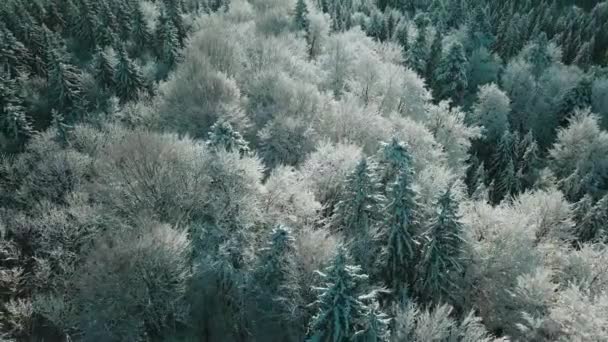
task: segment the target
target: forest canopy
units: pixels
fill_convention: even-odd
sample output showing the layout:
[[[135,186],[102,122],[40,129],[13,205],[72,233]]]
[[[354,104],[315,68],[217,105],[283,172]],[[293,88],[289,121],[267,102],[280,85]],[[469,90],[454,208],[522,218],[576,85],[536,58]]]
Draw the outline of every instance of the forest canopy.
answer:
[[[0,1],[0,341],[308,341],[312,342],[483,341],[608,341],[608,1],[562,0],[6,0]]]

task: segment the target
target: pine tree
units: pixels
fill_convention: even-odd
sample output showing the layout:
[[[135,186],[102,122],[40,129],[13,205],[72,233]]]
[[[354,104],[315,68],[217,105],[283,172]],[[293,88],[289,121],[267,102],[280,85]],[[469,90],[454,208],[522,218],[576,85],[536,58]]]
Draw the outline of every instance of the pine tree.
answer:
[[[208,139],[206,142],[207,146],[214,148],[222,148],[229,152],[238,152],[242,155],[246,155],[250,152],[248,144],[238,131],[234,130],[230,123],[225,121],[218,121],[211,127]]]
[[[113,46],[119,41],[118,36],[114,30],[119,27],[118,26],[116,19],[112,10],[106,1],[107,0],[97,0],[100,8],[99,18],[101,19],[99,21],[101,25],[97,30],[97,36],[96,40],[99,47]]]
[[[255,299],[256,313],[260,320],[267,324],[277,324],[283,329],[283,337],[287,338],[290,334],[290,323],[299,318],[298,313],[301,306],[301,300],[298,283],[297,265],[295,259],[296,252],[295,241],[290,230],[280,225],[273,229],[265,247],[260,250],[260,255],[253,273],[256,288]]]
[[[367,159],[362,159],[358,164],[352,174],[347,178],[344,191],[334,210],[334,213],[331,219],[331,224],[335,229],[342,230],[348,242],[352,254],[356,262],[366,268],[370,267],[373,255],[371,250],[373,237],[373,231],[380,219],[380,215],[385,199],[382,193],[381,186],[375,173],[375,164]]]
[[[467,30],[468,44],[470,44],[471,50],[477,49],[481,47],[488,48],[492,46],[495,39],[492,32],[492,27],[489,18],[487,7],[484,7],[481,3],[475,6],[472,14],[468,21]]]
[[[34,132],[30,121],[26,115],[23,100],[19,94],[16,81],[10,78],[1,71],[0,72],[0,130],[8,137],[14,141],[16,141],[29,136]]]
[[[310,24],[308,17],[309,14],[307,6],[304,0],[297,0],[295,10],[294,22],[296,29],[306,32],[308,32]]]
[[[94,76],[98,83],[100,84],[102,88],[113,91],[115,87],[116,73],[116,67],[115,69],[116,62],[113,56],[110,55],[109,51],[105,51],[98,49],[95,56],[94,69]]]
[[[128,102],[137,98],[140,91],[146,90],[146,84],[139,67],[129,58],[124,48],[121,46],[118,50],[118,62],[116,68],[116,77],[115,81],[116,85],[116,93],[122,103]]]
[[[591,40],[584,43],[580,48],[575,58],[574,59],[573,63],[586,70],[590,67],[593,62],[593,52],[595,48],[595,40],[593,37]]]
[[[420,224],[420,211],[417,199],[418,195],[413,186],[413,172],[407,167],[401,170],[388,195],[388,204],[383,211],[385,221],[379,232],[379,239],[381,246],[381,252],[379,260],[382,276],[385,282],[395,295],[402,293],[413,281],[413,267],[417,250],[417,244],[414,238]]]
[[[452,98],[454,104],[457,105],[461,104],[468,85],[467,78],[468,62],[462,44],[456,42],[451,45],[447,53],[443,58],[437,69],[436,80],[436,84],[439,90],[438,94],[440,99]]]
[[[458,212],[458,204],[450,187],[439,198],[436,204],[437,210],[431,218],[427,232],[423,236],[421,257],[417,267],[416,292],[423,303],[437,303],[448,300],[455,301],[459,291],[458,279],[463,269],[462,250],[464,242],[462,238],[462,226]]]
[[[315,303],[318,308],[318,313],[312,318],[309,328],[310,342],[349,341],[355,339],[358,332],[365,330],[365,323],[369,321],[370,308],[360,299],[364,292],[363,286],[367,283],[368,276],[361,273],[361,267],[350,265],[346,249],[343,247],[339,247],[337,254],[331,265],[325,273],[319,273],[323,280],[323,286],[314,289],[320,292]],[[382,321],[382,317],[377,317]]]

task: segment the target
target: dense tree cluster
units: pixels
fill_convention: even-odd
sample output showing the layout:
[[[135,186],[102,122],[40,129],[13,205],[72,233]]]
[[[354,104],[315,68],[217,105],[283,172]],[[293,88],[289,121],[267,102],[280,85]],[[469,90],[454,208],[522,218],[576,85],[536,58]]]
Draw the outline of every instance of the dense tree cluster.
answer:
[[[608,341],[608,55],[608,1],[341,0],[5,0],[0,5],[0,341],[366,341]]]

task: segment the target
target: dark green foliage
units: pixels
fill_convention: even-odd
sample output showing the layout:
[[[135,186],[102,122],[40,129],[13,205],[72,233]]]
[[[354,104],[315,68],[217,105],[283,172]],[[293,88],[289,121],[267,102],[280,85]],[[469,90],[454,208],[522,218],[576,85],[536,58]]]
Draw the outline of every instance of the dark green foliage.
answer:
[[[104,27],[97,13],[90,0],[81,0],[79,9],[74,28],[72,33],[78,40],[81,46],[88,51],[92,51],[97,46],[99,37],[107,28]]]
[[[297,0],[296,4],[294,16],[294,22],[296,29],[306,32],[308,32],[310,24],[308,17],[308,9],[306,4],[304,0]]]
[[[30,66],[32,63],[32,57],[30,53],[27,49],[13,34],[4,24],[0,22],[0,69],[5,72],[14,77],[21,72],[26,72],[30,70]]]
[[[344,341],[355,340],[363,333],[363,337],[377,336],[372,341],[383,341],[384,334],[382,325],[386,325],[384,315],[376,309],[363,301],[362,297],[365,293],[363,285],[367,282],[368,276],[361,273],[361,267],[351,265],[345,247],[340,247],[334,260],[326,272],[320,274],[323,282],[322,286],[315,288],[319,293],[315,304],[318,308],[318,313],[312,318],[309,329],[309,341],[314,342]],[[370,341],[368,338],[361,341]]]
[[[112,91],[115,87],[116,75],[116,70],[115,68],[116,62],[114,58],[110,53],[110,51],[98,49],[95,56],[94,67],[94,76],[97,81],[104,88]]]
[[[438,87],[437,83],[435,79],[435,73],[439,66],[441,62],[443,56],[442,43],[442,37],[440,32],[437,30],[431,46],[429,58],[426,65],[426,69],[424,74],[428,84],[431,89],[437,89]]]
[[[371,265],[373,256],[372,245],[373,237],[376,226],[380,221],[382,209],[386,199],[382,194],[381,184],[377,176],[375,163],[366,159],[362,159],[347,179],[344,188],[340,201],[336,205],[331,221],[331,225],[334,229],[342,231],[349,242],[349,248],[356,262],[367,270]]]
[[[152,36],[151,31],[145,19],[141,9],[139,5],[136,5],[133,11],[133,14],[131,26],[131,35],[136,49],[140,50],[144,49],[150,45],[152,41]]]
[[[27,118],[23,104],[23,100],[18,92],[18,84],[15,80],[10,78],[2,72],[0,72],[0,130],[9,138],[17,141],[32,134],[34,132],[29,118]]]
[[[405,166],[393,184],[387,196],[388,204],[384,211],[385,220],[379,232],[379,240],[382,250],[379,261],[382,277],[387,286],[397,295],[406,290],[413,282],[413,276],[416,254],[418,250],[418,244],[414,237],[420,228],[420,218],[421,214],[416,193],[413,183],[413,175],[410,166]]]
[[[206,143],[209,146],[213,148],[222,148],[229,152],[238,152],[243,155],[249,154],[249,149],[248,144],[238,131],[235,131],[229,122],[223,122],[217,121],[211,128],[208,134],[208,139]]]
[[[380,176],[380,181],[383,186],[387,187],[392,184],[403,171],[411,172],[411,157],[404,142],[400,141],[394,136],[389,143],[382,143],[382,147],[378,153]]]
[[[426,64],[428,60],[429,53],[427,40],[426,36],[427,34],[425,29],[420,28],[418,32],[416,39],[408,51],[407,65],[412,69],[421,75],[426,71]]]
[[[513,195],[519,192],[521,188],[517,175],[516,165],[514,159],[518,141],[514,141],[514,134],[508,131],[506,131],[499,142],[493,157],[493,171],[495,186],[492,196],[493,203],[498,203],[506,197]]]
[[[584,77],[580,82],[567,92],[561,100],[559,110],[560,125],[564,126],[567,122],[569,117],[578,109],[585,109],[591,106],[591,94],[592,79],[589,77]]]
[[[449,48],[447,52],[442,59],[441,62],[436,70],[435,83],[438,88],[438,93],[439,99],[452,99],[453,104],[457,105],[461,104],[468,86],[467,69],[468,71],[468,63],[463,46],[459,43],[453,43]]]
[[[136,99],[140,95],[138,94],[146,89],[146,84],[140,69],[134,61],[130,59],[123,47],[118,49],[118,59],[116,67],[115,81],[116,85],[116,93],[122,103]]]
[[[180,43],[178,37],[178,32],[173,21],[168,18],[161,16],[157,24],[158,25],[155,38],[157,49],[157,55],[160,62],[166,65],[169,70],[173,68],[180,59]],[[145,35],[145,26],[140,28],[144,30],[141,34]]]
[[[72,110],[78,103],[80,94],[82,90],[82,82],[81,75],[78,69],[72,65],[64,61],[57,51],[51,48],[48,52],[47,56],[48,62],[48,91],[49,101],[54,109],[61,111]]]
[[[436,303],[444,301],[457,302],[459,283],[463,270],[463,243],[462,232],[463,228],[458,211],[458,203],[450,187],[439,198],[436,204],[437,210],[430,219],[429,226],[421,239],[422,249],[421,256],[417,268],[416,291],[421,301],[427,303]]]

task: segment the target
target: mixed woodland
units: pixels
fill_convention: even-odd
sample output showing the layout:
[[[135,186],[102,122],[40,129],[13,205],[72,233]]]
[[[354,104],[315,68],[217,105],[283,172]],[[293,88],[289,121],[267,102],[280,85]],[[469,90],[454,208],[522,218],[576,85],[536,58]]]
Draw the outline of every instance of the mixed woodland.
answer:
[[[256,341],[365,342],[608,341],[608,1],[576,0],[1,0],[0,13],[0,341],[165,341],[169,342]]]

